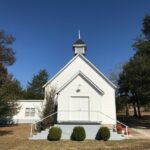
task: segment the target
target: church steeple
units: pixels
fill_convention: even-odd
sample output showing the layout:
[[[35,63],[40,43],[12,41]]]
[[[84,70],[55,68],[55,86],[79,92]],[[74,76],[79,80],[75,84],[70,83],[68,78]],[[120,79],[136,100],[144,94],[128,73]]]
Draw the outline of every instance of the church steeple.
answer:
[[[87,47],[85,43],[85,41],[84,43],[81,39],[80,30],[78,32],[78,40],[73,44],[73,48],[75,55],[77,54],[81,54],[85,55],[85,52]]]

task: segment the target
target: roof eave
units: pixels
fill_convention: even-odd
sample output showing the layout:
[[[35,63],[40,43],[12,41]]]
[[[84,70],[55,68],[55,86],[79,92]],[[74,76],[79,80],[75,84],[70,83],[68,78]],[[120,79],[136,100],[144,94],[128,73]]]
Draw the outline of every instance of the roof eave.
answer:
[[[97,91],[102,95],[104,95],[104,91],[102,90],[89,79],[83,72],[80,71],[78,72],[72,77],[71,77],[69,81],[68,81],[59,88],[56,93],[58,94],[60,92],[70,83],[78,76],[80,76],[87,82],[89,83],[87,84],[91,84],[96,91]]]
[[[116,90],[117,88],[117,86],[113,83],[101,72],[100,71],[97,67],[96,67],[84,56],[80,54],[76,54],[78,55],[74,55],[76,56],[72,58],[64,67],[51,78],[47,83],[43,85],[43,89],[44,88],[53,80],[68,66],[75,60],[78,56],[85,60],[97,73],[110,85]]]
[[[86,46],[86,44],[73,44],[73,47],[81,47]]]

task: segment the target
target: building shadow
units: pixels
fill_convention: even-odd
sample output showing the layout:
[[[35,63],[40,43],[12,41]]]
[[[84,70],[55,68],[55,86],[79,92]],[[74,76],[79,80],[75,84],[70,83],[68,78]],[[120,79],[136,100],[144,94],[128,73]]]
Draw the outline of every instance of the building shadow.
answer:
[[[1,118],[0,121],[0,127],[4,127],[17,126],[18,124],[14,122],[12,118]]]
[[[13,134],[13,131],[7,130],[9,131],[0,131],[0,136],[4,136]]]

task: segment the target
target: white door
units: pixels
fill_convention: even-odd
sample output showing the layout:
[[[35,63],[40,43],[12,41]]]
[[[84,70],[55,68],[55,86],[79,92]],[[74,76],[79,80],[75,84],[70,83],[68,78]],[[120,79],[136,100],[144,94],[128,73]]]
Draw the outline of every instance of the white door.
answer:
[[[73,121],[88,121],[89,119],[89,101],[88,97],[71,97],[70,102],[70,120]]]

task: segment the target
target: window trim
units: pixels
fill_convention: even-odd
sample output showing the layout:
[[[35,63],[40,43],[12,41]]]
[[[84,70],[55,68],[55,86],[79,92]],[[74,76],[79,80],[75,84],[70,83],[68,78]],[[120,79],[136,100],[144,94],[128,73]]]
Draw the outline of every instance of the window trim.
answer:
[[[31,107],[33,108],[29,107],[26,107],[25,110],[25,117],[35,117],[35,108]]]

